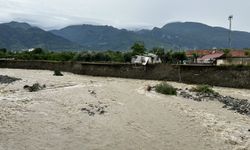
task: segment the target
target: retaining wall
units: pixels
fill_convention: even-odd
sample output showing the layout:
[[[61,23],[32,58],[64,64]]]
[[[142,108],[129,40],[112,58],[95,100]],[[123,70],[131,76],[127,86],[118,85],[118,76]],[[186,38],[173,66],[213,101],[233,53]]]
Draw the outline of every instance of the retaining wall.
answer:
[[[80,74],[84,75],[103,76],[116,77],[125,78],[144,79],[163,80],[174,81],[193,84],[208,84],[216,86],[232,87],[237,88],[246,88],[250,89],[250,67],[222,66],[205,66],[179,65],[157,64],[152,64],[145,66],[130,64],[119,64],[97,63],[68,62],[39,61],[28,61],[6,60],[0,60],[0,68],[7,68],[30,69],[58,70]]]

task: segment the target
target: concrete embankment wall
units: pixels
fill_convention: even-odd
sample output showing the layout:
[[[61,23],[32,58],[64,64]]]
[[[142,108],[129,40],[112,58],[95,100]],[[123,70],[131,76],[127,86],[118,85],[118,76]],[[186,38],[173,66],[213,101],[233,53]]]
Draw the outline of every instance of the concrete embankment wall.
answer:
[[[117,77],[125,78],[144,79],[162,80],[179,81],[184,83],[199,84],[208,84],[218,86],[240,88],[246,88],[250,89],[250,67],[223,66],[195,66],[179,65],[157,64],[153,64],[145,66],[136,65],[132,64],[116,64],[94,63],[68,62],[39,61],[28,61],[6,60],[0,60],[0,68],[7,68],[30,69],[58,70],[79,74],[86,75],[100,76]]]

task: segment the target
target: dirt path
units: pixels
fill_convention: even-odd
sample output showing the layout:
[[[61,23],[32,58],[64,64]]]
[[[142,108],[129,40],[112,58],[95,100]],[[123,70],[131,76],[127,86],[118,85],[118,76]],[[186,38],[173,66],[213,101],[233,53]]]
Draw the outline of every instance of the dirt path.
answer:
[[[22,80],[8,85],[4,84],[0,85],[0,150],[111,150],[117,149],[122,150],[161,150],[165,149],[174,150],[236,150],[250,149],[250,118],[222,108],[222,104],[215,102],[197,102],[174,96],[166,96],[151,92],[145,92],[144,87],[149,84],[154,86],[158,81],[150,81],[126,79],[81,76],[68,73],[64,73],[64,77],[55,77],[51,71],[26,70],[0,69],[0,74],[22,78]],[[24,90],[23,86],[27,84],[30,85],[37,82],[47,85],[46,89],[36,92],[31,93]],[[241,97],[250,97],[250,90],[240,90],[224,88],[215,88],[222,93],[230,93],[226,91],[234,91],[233,95]],[[170,83],[177,87],[184,87],[189,85],[174,83]]]

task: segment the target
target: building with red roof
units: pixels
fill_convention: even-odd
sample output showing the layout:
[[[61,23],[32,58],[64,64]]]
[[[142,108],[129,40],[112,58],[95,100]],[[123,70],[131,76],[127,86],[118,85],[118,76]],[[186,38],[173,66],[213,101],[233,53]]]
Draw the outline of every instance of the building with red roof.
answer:
[[[191,50],[186,52],[187,57],[190,59],[190,63],[208,64],[227,65],[237,65],[241,64],[246,65],[250,65],[250,56],[246,55],[246,51],[242,50],[232,50],[227,54],[226,54],[221,50]],[[193,58],[195,57],[194,54],[198,57],[197,58]]]
[[[224,56],[224,53],[222,52],[216,52],[209,54],[201,57],[197,59],[197,63],[205,63],[203,64],[211,63],[212,64],[216,62],[216,60]]]
[[[246,51],[242,50],[232,50],[227,54],[229,55],[225,55],[222,57],[217,59],[216,62],[217,65],[250,65],[250,56],[246,55]]]
[[[246,55],[244,50],[231,50],[229,53],[229,57],[238,58],[247,57],[247,55]]]
[[[186,56],[190,58],[191,56],[192,58],[194,54],[199,55],[197,56],[202,56],[207,55],[212,53],[212,50],[189,50],[187,51],[186,52]]]

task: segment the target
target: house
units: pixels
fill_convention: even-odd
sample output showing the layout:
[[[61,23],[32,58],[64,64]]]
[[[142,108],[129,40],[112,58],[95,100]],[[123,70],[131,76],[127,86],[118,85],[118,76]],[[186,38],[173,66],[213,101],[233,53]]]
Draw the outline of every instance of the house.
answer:
[[[192,64],[196,64],[201,62],[197,62],[198,60],[196,59],[203,57],[203,56],[212,54],[218,51],[214,50],[188,50],[187,52],[186,50],[186,55],[188,59],[187,58],[187,63]]]
[[[226,65],[250,65],[250,56],[246,55],[246,51],[242,50],[232,50],[227,54],[226,54],[221,50],[188,50],[190,51],[186,51],[186,55],[188,58],[188,63],[193,64],[207,64]]]
[[[28,52],[31,52],[35,50],[35,48],[32,48],[28,49]]]
[[[225,55],[222,57],[217,59],[216,64],[219,65],[250,65],[250,57],[246,55],[244,50],[232,50],[232,52],[231,50],[227,56]]]
[[[186,52],[187,56],[191,59],[190,63],[207,64],[226,65],[250,65],[250,56],[247,56],[244,50],[234,50],[228,51],[230,52],[226,54],[222,51],[216,50],[192,50],[194,51],[190,51]],[[194,55],[195,53],[197,57],[195,61]]]
[[[214,51],[213,53],[200,57],[197,59],[197,63],[204,64],[215,64],[217,63],[215,62],[225,54],[222,52],[218,52]]]
[[[151,53],[147,53],[149,54],[141,55],[137,55],[133,57],[132,58],[131,63],[134,64],[140,64],[144,65],[149,64],[162,63],[161,59],[156,55]]]
[[[195,53],[197,56],[202,56],[207,55],[212,53],[212,51],[210,50],[188,50],[187,52],[186,50],[186,55],[188,58],[192,58]]]

